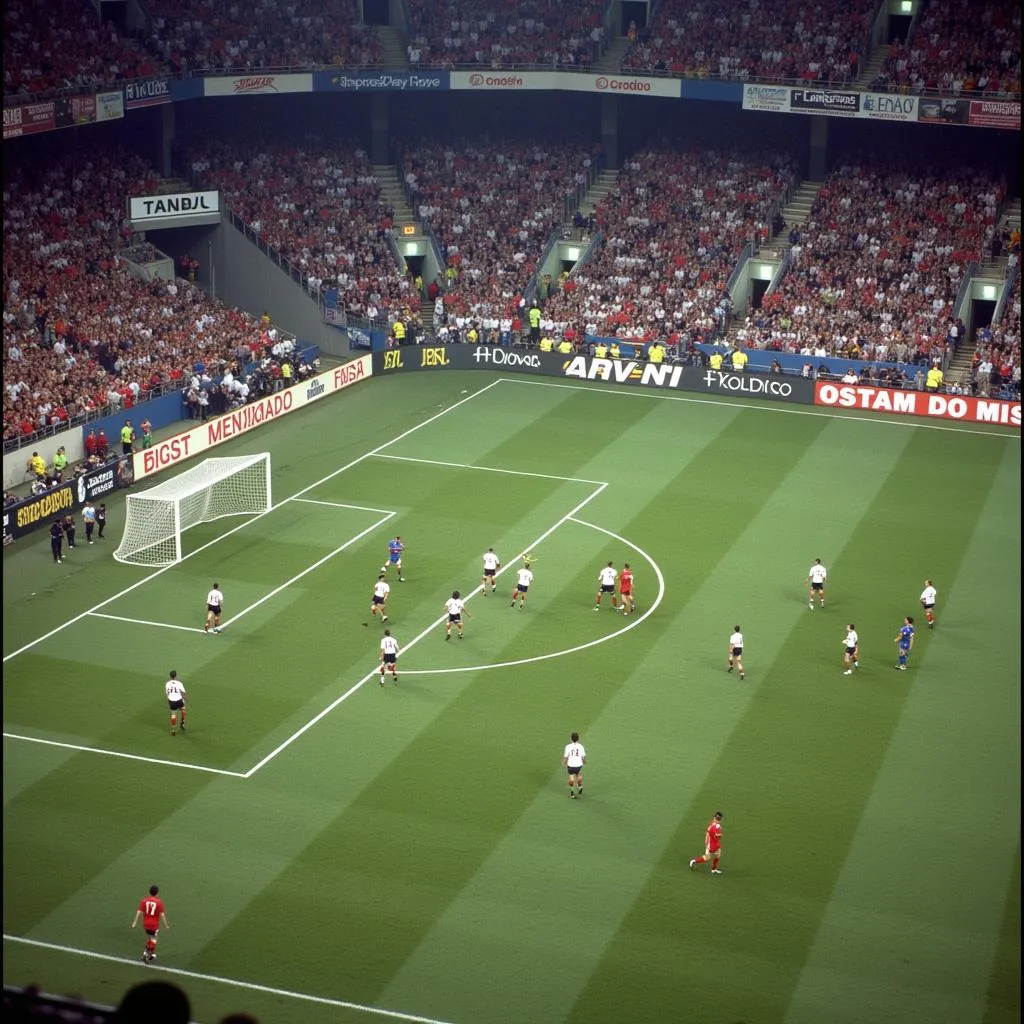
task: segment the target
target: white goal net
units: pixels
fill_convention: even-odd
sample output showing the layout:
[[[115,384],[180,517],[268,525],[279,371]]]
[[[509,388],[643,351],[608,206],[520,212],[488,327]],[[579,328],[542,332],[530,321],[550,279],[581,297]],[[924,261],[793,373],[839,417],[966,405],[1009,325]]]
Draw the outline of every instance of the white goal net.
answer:
[[[124,533],[114,556],[119,562],[155,566],[169,565],[182,560],[182,534],[193,526],[228,516],[260,514],[271,508],[271,481],[269,452],[241,457],[211,458],[176,477],[147,490],[127,495]]]

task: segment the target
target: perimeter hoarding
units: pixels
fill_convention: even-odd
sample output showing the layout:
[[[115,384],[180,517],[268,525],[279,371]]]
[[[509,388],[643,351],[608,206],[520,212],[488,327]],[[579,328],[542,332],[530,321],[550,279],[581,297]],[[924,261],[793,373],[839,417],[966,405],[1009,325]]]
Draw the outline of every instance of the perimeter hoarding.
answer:
[[[978,398],[972,396],[935,393],[924,391],[887,389],[878,387],[817,382],[814,391],[814,401],[816,405],[981,424],[992,424],[1019,428],[1021,424],[1021,406],[1019,401]]]
[[[804,114],[873,120],[916,122],[919,116],[919,97],[892,93],[861,92],[853,90],[822,88],[799,88],[754,84],[748,84],[743,87],[742,109],[766,112]]]
[[[303,93],[313,92],[313,73],[309,73],[263,74],[240,76],[209,77],[204,80],[203,92],[206,97]]]
[[[391,71],[334,71],[314,73],[314,91],[343,92],[408,92],[412,91],[423,92],[446,91],[449,87],[449,71],[429,71],[419,72]]]
[[[450,89],[496,92],[522,92],[539,90],[584,92],[613,95],[627,95],[680,99],[682,82],[678,79],[622,75],[598,75],[586,73],[551,71],[513,71],[491,70],[476,72],[450,72]]]

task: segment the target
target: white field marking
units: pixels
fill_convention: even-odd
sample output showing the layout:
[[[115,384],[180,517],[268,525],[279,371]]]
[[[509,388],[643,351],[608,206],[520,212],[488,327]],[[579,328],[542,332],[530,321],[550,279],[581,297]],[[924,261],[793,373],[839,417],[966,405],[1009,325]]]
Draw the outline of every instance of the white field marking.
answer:
[[[259,993],[321,1005],[345,1009],[412,1024],[453,1024],[451,1022],[414,1014],[278,988],[256,983],[157,964],[143,965],[136,959],[102,953],[3,933],[4,941],[49,951],[62,953],[110,963],[132,966],[148,975],[154,972],[205,982],[209,982]]]
[[[597,530],[616,540],[637,552],[652,567],[658,582],[657,593],[649,608],[642,614],[633,618],[628,625],[602,637],[570,648],[530,657],[502,662],[463,667],[413,670],[403,670],[401,674],[405,676],[417,676],[481,671],[491,669],[521,666],[573,654],[599,645],[616,638],[637,627],[656,610],[664,598],[665,590],[665,581],[660,568],[652,557],[645,551],[625,538],[596,524],[586,522],[575,517],[569,517],[569,521]]]
[[[261,513],[255,515],[184,556],[182,562],[194,557],[291,501],[296,500],[339,475],[405,438],[457,408],[483,394],[501,382],[502,378],[498,378],[483,387],[412,427],[374,449],[354,459]],[[75,616],[39,637],[3,656],[2,662],[5,663],[46,640],[89,615],[130,593],[180,563],[172,563],[158,569],[89,609]]]
[[[367,682],[379,676],[379,666],[375,667],[281,743],[244,774],[244,778],[250,778],[346,700],[361,689]],[[527,552],[540,545],[543,541],[596,497],[606,488],[607,484],[602,483],[565,515],[523,550]],[[400,647],[403,654],[447,620],[447,615],[443,614],[425,628],[410,641]],[[467,602],[474,596],[482,592],[482,585],[477,585],[475,589],[467,594],[465,598]],[[522,557],[522,553],[511,562],[499,569],[495,575],[499,575]]]
[[[291,501],[295,502],[360,511],[375,512],[375,513],[393,515],[397,513],[389,510],[349,504],[337,502],[305,498],[292,498]]]
[[[925,422],[919,422],[917,417],[886,417],[842,415],[834,413],[795,409],[766,401],[764,405],[737,402],[730,399],[698,398],[637,387],[591,386],[543,381],[523,377],[509,378],[502,377],[500,381],[526,385],[586,391],[594,391],[610,394],[717,406],[832,419],[862,423],[867,423],[961,433],[1020,440],[1020,433],[1006,434],[984,429],[972,429],[970,425],[948,426]]]
[[[311,565],[306,568],[224,622],[221,628],[225,629],[252,611],[324,564],[370,533],[377,529],[398,513],[388,512],[373,524],[345,542]]]
[[[200,633],[205,631],[197,627],[193,627],[176,624],[131,618],[99,612],[91,611],[86,613],[92,617],[101,618],[121,622],[146,625]]]
[[[184,768],[217,775],[241,778],[245,777],[244,773],[172,760],[151,757],[64,742],[18,734],[4,731],[2,736],[6,739],[16,740],[80,752],[92,753],[135,761],[180,768]]]
[[[383,454],[376,454],[375,458],[452,468],[474,470],[511,475],[578,483],[590,484],[596,486],[608,482],[559,475],[515,470],[474,464],[467,464],[436,460]]]

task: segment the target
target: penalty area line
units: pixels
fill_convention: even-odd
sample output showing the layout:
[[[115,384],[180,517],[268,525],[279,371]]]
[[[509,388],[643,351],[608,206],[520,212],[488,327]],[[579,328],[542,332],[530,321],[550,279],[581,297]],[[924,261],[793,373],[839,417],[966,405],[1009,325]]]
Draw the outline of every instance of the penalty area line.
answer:
[[[252,982],[157,964],[143,965],[139,960],[4,933],[2,938],[6,942],[93,960],[132,967],[147,975],[157,972],[167,975],[241,989],[266,995],[359,1012],[391,1020],[406,1022],[410,1024],[453,1024],[453,1022],[339,999],[305,993]]]
[[[69,750],[76,752],[89,753],[170,767],[183,768],[228,777],[245,778],[245,773],[184,762],[122,752],[30,736],[4,731],[3,738]]]
[[[386,454],[375,454],[375,458],[449,468],[473,470],[502,474],[560,481],[571,483],[581,483],[596,486],[608,482],[551,474],[516,470],[491,466],[444,461]]]
[[[85,613],[92,617],[106,619],[119,622],[144,625],[200,633],[204,633],[204,629],[177,624],[161,622],[150,620],[145,620],[93,611]]]

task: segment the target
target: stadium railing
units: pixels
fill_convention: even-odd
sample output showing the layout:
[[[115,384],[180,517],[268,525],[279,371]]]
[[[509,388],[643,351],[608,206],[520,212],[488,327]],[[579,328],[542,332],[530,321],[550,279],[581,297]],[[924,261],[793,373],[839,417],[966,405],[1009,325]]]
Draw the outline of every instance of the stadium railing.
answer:
[[[1007,274],[1004,282],[1003,289],[992,318],[992,323],[999,323],[1005,317],[1009,303],[1019,272],[1019,264],[1014,264],[1008,268]]]

